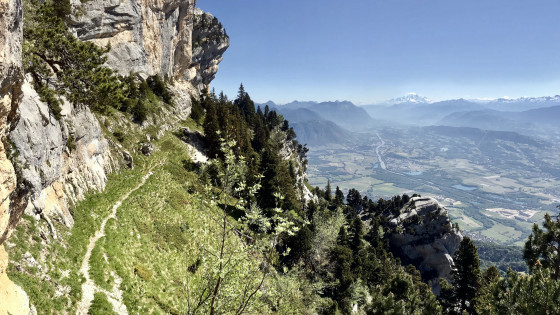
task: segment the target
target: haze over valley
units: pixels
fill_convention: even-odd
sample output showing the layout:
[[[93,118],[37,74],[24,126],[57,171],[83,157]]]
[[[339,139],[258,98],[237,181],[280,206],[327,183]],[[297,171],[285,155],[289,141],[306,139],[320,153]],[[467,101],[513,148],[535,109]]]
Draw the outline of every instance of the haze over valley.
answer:
[[[473,239],[521,246],[530,233],[533,222],[541,222],[545,212],[557,213],[556,205],[560,202],[560,149],[559,143],[560,135],[560,96],[533,98],[482,100],[456,99],[436,102],[411,92],[411,94],[374,105],[357,106],[347,101],[321,102],[307,102],[295,101],[281,106],[271,102],[260,105],[276,109],[290,121],[301,143],[305,143],[310,147],[308,172],[311,185],[324,187],[329,179],[333,187],[338,186],[346,192],[352,187],[374,199],[406,193],[418,193],[433,196],[449,210],[451,218]]]

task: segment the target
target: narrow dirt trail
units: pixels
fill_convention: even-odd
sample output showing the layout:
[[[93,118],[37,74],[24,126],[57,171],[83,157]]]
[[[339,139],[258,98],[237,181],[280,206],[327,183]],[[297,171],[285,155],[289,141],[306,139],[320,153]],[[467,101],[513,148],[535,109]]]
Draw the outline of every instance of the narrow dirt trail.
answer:
[[[128,192],[117,201],[112,207],[112,211],[103,221],[98,231],[90,239],[87,250],[81,265],[79,272],[83,275],[86,280],[82,285],[82,297],[77,306],[77,315],[87,314],[94,298],[94,294],[97,292],[104,292],[113,306],[114,311],[120,314],[128,314],[126,307],[122,301],[122,293],[119,288],[120,278],[115,274],[116,283],[115,284],[112,291],[107,291],[98,287],[90,277],[89,273],[90,267],[89,261],[91,257],[92,251],[95,247],[98,240],[105,235],[105,228],[109,219],[114,218],[116,219],[116,214],[118,209],[127,198],[135,191],[144,185],[146,181],[152,174],[152,167],[137,186]]]

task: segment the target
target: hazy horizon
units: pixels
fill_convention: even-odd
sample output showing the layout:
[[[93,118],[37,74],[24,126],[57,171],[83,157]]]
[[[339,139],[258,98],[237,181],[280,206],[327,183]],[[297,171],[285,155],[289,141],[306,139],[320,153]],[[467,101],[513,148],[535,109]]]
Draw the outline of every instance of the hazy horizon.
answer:
[[[414,92],[436,100],[489,98],[494,99],[506,96],[510,98],[552,96],[559,94],[560,80],[560,22],[555,15],[560,8],[560,2],[547,0],[530,1],[512,0],[453,2],[441,0],[427,2],[407,1],[377,1],[351,0],[341,5],[339,1],[325,0],[318,5],[316,1],[298,1],[268,2],[249,0],[230,2],[208,0],[197,3],[199,7],[219,17],[232,41],[212,86],[234,97],[241,80],[255,101],[287,103],[295,99],[322,101],[344,99],[360,105],[377,103]]]
[[[270,99],[265,101],[253,100],[258,104],[264,104],[269,102],[273,102],[276,105],[282,106],[296,102],[306,103],[307,102],[321,103],[334,102],[350,102],[357,106],[380,105],[385,105],[394,100],[403,97],[411,95],[417,95],[417,96],[429,99],[429,103],[433,103],[454,100],[463,99],[468,101],[484,103],[501,100],[515,100],[535,98],[544,97],[553,97],[560,96],[559,94],[553,95],[527,96],[513,97],[505,96],[494,98],[464,98],[460,97],[456,98],[440,99],[435,99],[428,96],[424,95],[414,92],[410,92],[403,95],[393,97],[393,98],[380,101],[372,102],[360,103],[354,102],[350,100],[339,99],[323,100],[299,99],[295,99],[287,102],[278,102],[274,100]]]

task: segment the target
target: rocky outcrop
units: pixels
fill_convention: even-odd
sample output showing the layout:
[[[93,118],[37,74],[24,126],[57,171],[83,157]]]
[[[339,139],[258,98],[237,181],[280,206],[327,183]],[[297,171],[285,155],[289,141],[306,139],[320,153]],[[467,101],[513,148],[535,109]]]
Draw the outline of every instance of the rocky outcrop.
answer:
[[[57,120],[51,115],[47,105],[39,100],[39,96],[26,81],[22,88],[24,96],[18,111],[20,118],[17,124],[10,134],[10,139],[17,152],[15,161],[20,172],[20,180],[25,183],[29,200],[26,211],[30,215],[41,217],[51,223],[52,218],[69,227],[73,226],[73,219],[68,208],[71,203],[83,198],[85,193],[90,190],[103,190],[107,178],[106,174],[112,170],[113,165],[108,143],[102,134],[100,125],[95,117],[87,107],[77,107],[65,102],[61,114],[63,119]],[[53,228],[52,233],[56,236]]]
[[[74,32],[79,39],[93,42],[100,46],[111,45],[107,64],[125,76],[132,72],[137,72],[145,76],[155,74],[191,83],[191,87],[199,91],[208,86],[215,74],[222,55],[229,45],[229,40],[222,27],[218,28],[216,24],[195,25],[195,21],[206,20],[209,16],[213,22],[214,18],[195,8],[195,0],[97,0],[87,1],[73,0],[74,14],[71,22]],[[193,36],[198,39],[193,50]]]
[[[136,72],[144,76],[157,74],[175,79],[175,83],[170,87],[174,97],[175,107],[162,109],[157,118],[152,117],[143,123],[143,128],[158,122],[161,132],[171,129],[178,120],[186,119],[190,113],[191,96],[197,96],[201,89],[207,87],[214,76],[223,53],[229,45],[229,40],[222,27],[216,19],[194,8],[195,1],[159,0],[95,0],[83,2],[72,0],[74,13],[70,19],[73,31],[79,39],[93,42],[100,46],[110,45],[111,49],[107,56],[107,65],[123,75]],[[27,214],[45,219],[52,228],[52,234],[56,236],[52,219],[71,227],[74,222],[69,210],[70,204],[82,199],[87,191],[104,189],[108,173],[114,170],[120,164],[133,165],[130,154],[120,149],[118,143],[113,146],[104,138],[100,124],[87,106],[74,106],[65,102],[61,119],[57,120],[50,113],[47,105],[41,101],[29,83],[23,85],[24,98],[17,114],[21,117],[10,134],[10,140],[13,145],[21,181],[24,185],[29,199],[26,208]],[[195,20],[208,22],[197,22],[196,33],[203,43],[193,53],[192,38]]]
[[[7,154],[10,146],[6,136],[15,118],[16,111],[21,97],[22,65],[21,54],[22,32],[22,4],[20,0],[0,0],[0,275],[0,315],[7,314],[28,314],[30,309],[28,297],[23,290],[10,281],[6,273],[8,262],[8,257],[3,244],[10,231],[17,223],[21,215],[22,208],[14,205],[19,205],[19,197],[13,195],[17,182],[15,170]]]
[[[0,295],[0,314],[27,314],[29,310],[28,300],[24,292],[10,281],[5,273],[8,260],[2,244],[21,217],[24,211],[49,223],[52,235],[57,237],[53,220],[70,227],[74,222],[68,207],[85,196],[85,192],[104,189],[108,173],[123,165],[133,166],[132,156],[121,146],[106,139],[96,116],[85,106],[75,106],[63,101],[62,119],[55,119],[28,82],[23,83],[21,52],[22,44],[22,0],[0,0]],[[72,0],[73,13],[69,20],[73,32],[80,40],[91,41],[100,46],[111,46],[106,64],[125,76],[134,71],[145,77],[154,74],[173,79],[175,83],[170,88],[174,95],[175,107],[162,109],[157,118],[161,133],[174,127],[176,121],[187,118],[190,113],[191,96],[198,96],[201,89],[208,87],[229,44],[229,39],[221,26],[216,27],[216,19],[195,9],[196,0],[94,0],[86,1]],[[198,23],[196,34],[200,39],[194,51],[192,41],[195,16],[212,19],[210,24]],[[142,127],[156,122],[148,120]]]
[[[221,23],[213,16],[197,8],[194,13],[194,27],[192,35],[193,41],[193,52],[191,68],[196,69],[195,76],[190,79],[194,86],[200,90],[204,88],[208,88],[210,83],[215,77],[218,70],[218,64],[223,60],[222,56],[229,46],[230,42],[225,30]]]
[[[5,240],[7,232],[9,228],[10,217],[14,215],[10,211],[10,196],[16,186],[16,175],[13,166],[7,156],[7,150],[9,150],[9,144],[6,140],[6,135],[10,128],[21,96],[22,65],[21,54],[22,30],[21,26],[22,10],[21,1],[17,0],[1,0],[0,3],[0,141],[0,245]]]
[[[462,235],[452,225],[446,209],[439,204],[435,199],[428,197],[413,197],[410,202],[405,205],[398,216],[391,217],[389,222],[394,231],[389,237],[390,249],[400,257],[404,264],[414,264],[420,271],[425,282],[432,282],[432,287],[436,292],[439,287],[437,283],[439,278],[445,278],[449,280],[453,262],[453,256],[462,239]]]

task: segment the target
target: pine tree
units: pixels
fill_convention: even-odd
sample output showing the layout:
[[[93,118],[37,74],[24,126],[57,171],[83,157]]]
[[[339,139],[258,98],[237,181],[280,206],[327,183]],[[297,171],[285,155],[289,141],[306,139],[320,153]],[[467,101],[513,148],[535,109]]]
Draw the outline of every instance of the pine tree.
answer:
[[[263,150],[261,157],[260,172],[263,176],[262,181],[262,186],[258,193],[261,207],[264,209],[270,209],[276,206],[276,199],[273,194],[277,191],[276,188],[275,181],[277,174],[277,166],[279,162],[279,159],[275,152],[269,147],[268,147]]]
[[[337,244],[332,251],[331,258],[334,269],[334,277],[338,280],[338,284],[333,293],[333,297],[344,314],[349,314],[351,307],[351,297],[352,293],[351,286],[354,280],[353,274],[351,268],[351,262],[353,261],[351,249]]]
[[[353,220],[352,223],[351,229],[352,233],[352,237],[350,245],[351,248],[355,254],[360,251],[363,247],[363,235],[365,234],[364,227],[362,221],[359,216],[356,215]]]
[[[560,217],[556,217],[554,221],[547,212],[543,226],[547,230],[545,231],[541,230],[535,222],[533,228],[533,232],[529,237],[525,245],[523,256],[529,268],[533,270],[537,264],[537,260],[545,268],[551,268],[554,280],[558,280],[560,273],[560,255],[559,251],[560,243]]]
[[[249,95],[245,90],[242,82],[239,88],[238,95],[234,103],[242,112],[245,117],[247,122],[251,125],[253,124],[255,115],[255,108],[254,103],[251,99]]]
[[[206,113],[203,125],[205,136],[207,141],[208,151],[209,156],[212,157],[218,156],[221,152],[220,147],[220,137],[219,130],[220,130],[218,121],[216,105],[211,101],[205,101],[206,109]]]
[[[264,120],[259,117],[257,117],[254,128],[254,136],[252,141],[252,145],[254,149],[258,152],[262,152],[261,151],[265,146],[268,138],[267,131],[265,127],[265,125]]]
[[[337,185],[335,192],[334,206],[339,207],[343,205],[344,199],[344,195],[343,193]]]
[[[470,314],[476,314],[475,301],[478,291],[481,287],[481,282],[480,261],[479,261],[477,248],[470,238],[464,237],[459,246],[454,258],[454,269],[452,270],[453,290],[453,299],[459,309],[459,313],[460,315],[464,310]]]
[[[343,225],[342,225],[339,230],[339,232],[337,238],[337,244],[341,246],[347,247],[349,244],[349,239],[347,231],[345,226]]]
[[[325,189],[325,200],[326,200],[330,202],[332,198],[332,194],[331,189],[330,180],[328,180],[327,185]]]
[[[105,55],[110,48],[100,48],[90,42],[82,42],[72,35],[62,18],[68,14],[70,9],[68,0],[48,1],[40,3],[34,13],[29,12],[34,16],[26,16],[24,26],[24,41],[22,47],[23,63],[25,70],[33,79],[33,86],[40,96],[42,101],[46,102],[55,117],[60,118],[60,102],[57,96],[65,96],[67,100],[75,104],[86,105],[99,112],[106,112],[110,107],[119,108],[125,101],[125,87],[112,70],[104,66],[106,59]]]
[[[357,208],[361,203],[362,202],[362,198],[360,194],[356,189],[352,188],[351,188],[348,193],[346,198],[348,205],[354,208]]]

